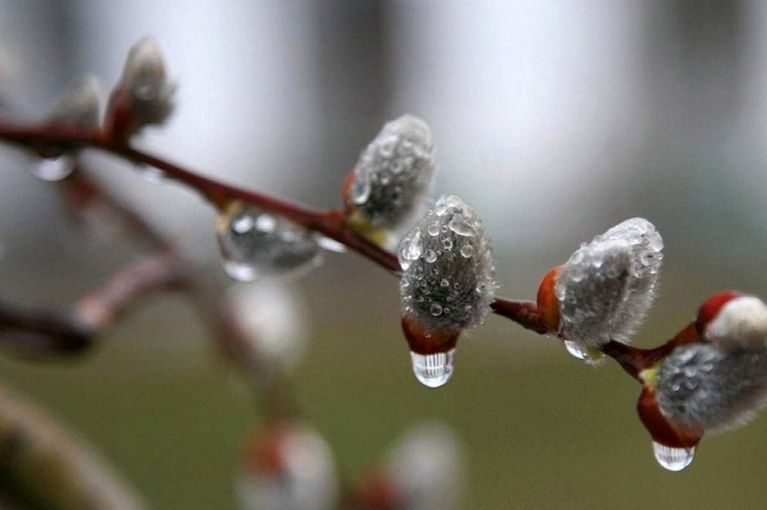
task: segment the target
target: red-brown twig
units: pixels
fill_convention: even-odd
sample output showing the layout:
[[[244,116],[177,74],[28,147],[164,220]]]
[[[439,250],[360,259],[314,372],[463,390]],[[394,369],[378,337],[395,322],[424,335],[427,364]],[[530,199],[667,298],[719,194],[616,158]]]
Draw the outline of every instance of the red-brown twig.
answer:
[[[38,126],[23,126],[0,122],[0,139],[18,143],[28,147],[44,144],[55,144],[70,148],[91,147],[120,156],[135,163],[154,167],[164,172],[168,178],[178,181],[199,192],[216,207],[221,209],[233,200],[239,200],[279,215],[337,241],[393,273],[398,273],[399,267],[396,256],[383,249],[348,227],[342,212],[315,210],[293,202],[256,191],[248,190],[207,177],[114,140],[100,131],[86,130],[65,126],[42,125]],[[538,315],[532,303],[520,302],[498,297],[492,307],[495,312],[533,331],[542,332]]]
[[[172,253],[158,253],[121,268],[102,286],[92,291],[79,300],[68,312],[57,312],[45,307],[20,305],[0,299],[0,338],[6,346],[21,354],[35,357],[79,353],[92,344],[95,336],[102,333],[115,323],[129,306],[139,301],[141,297],[161,290],[177,288],[187,282],[188,271],[185,264]]]
[[[232,201],[238,200],[282,216],[294,222],[337,241],[394,274],[398,274],[399,266],[396,256],[380,247],[347,226],[343,212],[315,210],[294,202],[255,191],[245,189],[210,178],[176,164],[131,147],[98,131],[51,125],[23,126],[0,122],[0,138],[29,147],[53,143],[74,148],[91,147],[119,156],[134,163],[151,166],[164,172],[167,177],[196,190],[213,205],[220,210]],[[613,340],[602,348],[603,352],[614,359],[631,375],[636,378],[641,370],[670,351],[673,340],[655,349],[638,349]],[[540,334],[550,333],[541,318],[535,302],[514,300],[498,297],[492,304],[493,313],[510,319],[525,328]],[[150,227],[146,228],[139,222],[139,229],[152,232]]]
[[[153,253],[118,269],[103,285],[91,291],[75,303],[69,311],[62,312],[39,306],[20,305],[0,299],[0,338],[6,346],[21,354],[35,357],[80,353],[92,344],[96,336],[104,332],[116,322],[129,307],[148,295],[158,291],[177,288],[188,283],[189,268],[172,243],[154,228],[152,224],[89,176],[84,168],[79,169],[58,184],[63,195],[73,213],[81,214],[96,203],[106,208],[131,232],[152,246]]]
[[[6,496],[21,508],[107,508],[117,510],[139,510],[146,507],[138,495],[122,479],[104,459],[81,439],[67,430],[45,411],[0,386],[0,476],[0,485],[3,495],[3,504]]]
[[[88,170],[78,163],[74,172],[58,183],[63,198],[69,210],[76,216],[87,216],[89,208],[102,207],[119,219],[120,224],[137,237],[151,244],[153,248],[159,251],[170,252],[176,251],[174,245],[164,236],[148,221],[90,176]]]

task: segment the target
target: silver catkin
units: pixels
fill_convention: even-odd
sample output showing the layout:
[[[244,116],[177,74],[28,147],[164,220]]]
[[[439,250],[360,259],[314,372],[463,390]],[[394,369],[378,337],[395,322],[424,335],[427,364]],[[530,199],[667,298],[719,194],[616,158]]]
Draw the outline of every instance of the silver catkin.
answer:
[[[443,196],[437,202],[433,210],[429,210],[421,220],[400,243],[399,256],[402,273],[400,288],[404,312],[415,319],[429,331],[471,328],[482,323],[489,312],[495,293],[494,270],[490,242],[485,233],[481,222],[474,212],[463,200],[455,196]]]

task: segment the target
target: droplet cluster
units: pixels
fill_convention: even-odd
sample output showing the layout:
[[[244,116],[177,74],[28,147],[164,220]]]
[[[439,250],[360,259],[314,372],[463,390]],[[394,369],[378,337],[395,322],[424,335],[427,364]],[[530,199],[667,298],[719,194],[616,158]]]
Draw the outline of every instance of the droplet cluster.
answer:
[[[480,324],[489,313],[495,290],[494,271],[490,243],[479,219],[471,208],[457,196],[443,196],[437,202],[433,210],[429,210],[422,219],[407,235],[400,244],[398,255],[402,273],[400,288],[405,314],[412,317],[428,331],[438,331],[470,328]]]
[[[673,423],[714,431],[732,428],[747,422],[764,403],[767,398],[767,346],[756,349],[728,348],[706,343],[679,346],[662,361],[657,373],[656,384],[656,398],[662,414]]]
[[[653,225],[643,218],[634,218],[625,221],[593,239],[591,243],[582,245],[561,268],[555,284],[555,291],[560,310],[560,333],[564,338],[588,346],[599,346],[612,339],[626,342],[638,328],[652,303],[657,286],[662,259],[663,241]]]
[[[425,122],[411,115],[405,115],[385,124],[382,130],[362,152],[356,165],[348,199],[355,210],[360,212],[375,227],[393,228],[399,226],[414,213],[428,192],[435,172],[435,167],[430,130]]]
[[[231,277],[240,281],[251,281],[260,276],[282,274],[319,263],[320,248],[311,233],[283,219],[236,201],[220,216],[217,226],[217,238],[224,262],[224,268]]]
[[[616,339],[627,339],[636,332],[651,307],[659,285],[659,278],[662,265],[664,244],[661,236],[652,223],[643,218],[631,218],[613,227],[593,241],[599,242],[613,239],[626,241],[630,246],[633,254],[633,269],[627,290],[626,305],[621,308],[621,316],[617,321],[620,325],[620,331]]]
[[[587,346],[600,345],[609,341],[615,330],[621,307],[626,297],[627,284],[632,270],[632,254],[628,244],[621,241],[608,241],[598,244],[585,246],[576,251],[562,269],[557,279],[555,290],[560,306],[561,323],[560,331],[564,338]]]

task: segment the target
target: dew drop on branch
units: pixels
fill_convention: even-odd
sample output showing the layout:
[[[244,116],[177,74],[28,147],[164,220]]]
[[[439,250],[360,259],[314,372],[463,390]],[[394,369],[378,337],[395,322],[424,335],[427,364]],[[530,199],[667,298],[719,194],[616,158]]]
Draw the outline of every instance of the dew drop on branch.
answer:
[[[452,375],[453,371],[455,349],[454,348],[446,352],[429,354],[424,355],[411,351],[412,368],[415,375],[419,382],[430,388],[437,388],[447,383]]]
[[[653,441],[653,450],[656,461],[666,470],[675,472],[683,470],[691,464],[694,458],[695,452],[695,447],[685,448],[678,448],[670,447]]]
[[[151,166],[145,165],[140,165],[137,170],[141,178],[147,182],[154,184],[158,184],[163,182],[166,178],[166,174],[161,170]]]
[[[253,207],[238,202],[229,206],[219,219],[217,226],[217,237],[223,260],[224,269],[234,279],[240,281],[251,281],[261,276],[280,275],[319,265],[321,260],[320,247],[315,236],[303,229],[287,221]]]
[[[335,240],[325,236],[320,235],[316,235],[315,239],[318,245],[325,250],[336,253],[346,253],[347,249],[345,245]]]
[[[587,356],[581,347],[577,342],[568,340],[564,340],[563,342],[566,349],[569,354],[573,357],[577,359],[582,360]]]
[[[576,359],[584,361],[588,364],[595,366],[598,366],[604,359],[604,354],[597,349],[590,349],[579,342],[568,340],[564,340],[563,343],[568,353]]]
[[[59,181],[65,178],[71,174],[75,167],[75,162],[73,157],[68,155],[65,155],[54,158],[39,159],[33,164],[32,173],[35,177],[45,181]]]

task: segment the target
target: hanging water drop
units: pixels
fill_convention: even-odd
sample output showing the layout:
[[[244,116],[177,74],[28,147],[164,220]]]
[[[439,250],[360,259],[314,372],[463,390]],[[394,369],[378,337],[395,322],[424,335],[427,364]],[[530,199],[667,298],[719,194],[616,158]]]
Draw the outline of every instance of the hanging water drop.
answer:
[[[683,470],[691,464],[694,458],[695,452],[695,447],[685,448],[678,448],[667,446],[653,441],[653,450],[656,461],[665,469],[669,471],[675,472]]]
[[[433,250],[427,250],[424,254],[424,260],[428,263],[433,263],[437,260],[437,255],[435,251]]]
[[[75,162],[72,156],[64,155],[54,158],[47,158],[37,160],[32,169],[32,174],[39,179],[52,182],[62,180],[71,174],[75,167]]]
[[[254,226],[261,232],[266,233],[270,233],[274,231],[277,225],[277,221],[272,215],[268,214],[261,214],[255,221]]]
[[[582,360],[586,358],[587,356],[585,352],[581,346],[578,342],[568,340],[564,340],[563,342],[566,349],[569,354],[577,359]]]
[[[140,166],[138,170],[140,177],[146,181],[153,184],[157,184],[163,182],[165,178],[165,174],[163,171],[151,166]]]
[[[474,249],[472,245],[467,243],[463,245],[460,249],[460,254],[465,258],[471,258],[474,252]]]
[[[325,250],[336,253],[345,253],[347,250],[345,245],[335,240],[325,236],[317,235],[315,239],[318,245]]]
[[[424,385],[430,388],[436,388],[445,384],[450,378],[453,372],[454,354],[456,349],[452,349],[447,352],[428,354],[420,354],[411,351],[412,368],[417,379]]]
[[[260,275],[282,274],[301,268],[316,266],[320,259],[320,248],[312,235],[299,227],[249,206],[239,203],[233,203],[219,219],[217,226],[217,236],[223,259],[223,266],[229,276],[240,281],[252,281]]]
[[[372,188],[370,176],[368,172],[362,171],[355,172],[354,180],[351,191],[351,197],[354,204],[360,205],[365,203],[370,196]]]

